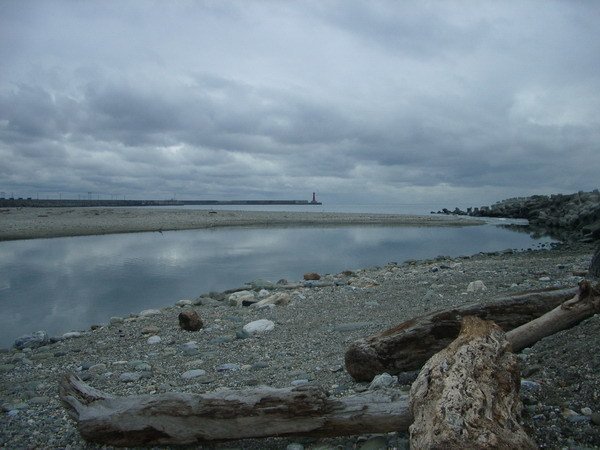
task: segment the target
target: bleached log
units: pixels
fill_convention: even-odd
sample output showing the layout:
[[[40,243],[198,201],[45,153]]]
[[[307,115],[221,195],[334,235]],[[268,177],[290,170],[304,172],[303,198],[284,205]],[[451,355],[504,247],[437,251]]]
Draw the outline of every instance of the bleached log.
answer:
[[[496,322],[503,330],[508,331],[537,318],[569,299],[576,293],[576,288],[532,292],[505,298],[489,304],[474,304],[436,312],[407,321],[383,332],[356,341],[350,345],[345,355],[345,368],[356,381],[370,381],[378,374],[385,372],[393,374],[420,369],[429,358],[452,342],[459,334],[462,318],[466,316],[475,316]]]
[[[507,338],[512,345],[513,351],[517,352],[532,345],[536,342],[545,337],[571,327],[599,312],[600,312],[600,293],[597,288],[592,287],[591,282],[584,280],[579,283],[579,287],[576,294],[573,298],[558,306],[549,312],[534,320],[520,326],[512,330],[507,333]]]
[[[72,374],[61,379],[60,398],[72,417],[76,420],[81,435],[87,440],[107,445],[128,446],[171,445],[200,443],[212,441],[292,435],[296,436],[307,435],[320,437],[359,434],[367,432],[380,433],[407,429],[413,419],[408,407],[408,396],[396,390],[384,390],[370,391],[342,398],[330,398],[322,388],[311,386],[278,389],[266,387],[243,390],[226,389],[203,394],[173,393],[119,397],[112,397],[91,387]]]
[[[462,449],[536,449],[536,445],[527,435],[519,423],[522,406],[519,395],[520,375],[517,357],[513,354],[503,331],[494,323],[474,317],[465,317],[460,335],[447,347],[428,360],[411,389],[411,408],[415,421],[410,427],[410,448],[455,450]]]

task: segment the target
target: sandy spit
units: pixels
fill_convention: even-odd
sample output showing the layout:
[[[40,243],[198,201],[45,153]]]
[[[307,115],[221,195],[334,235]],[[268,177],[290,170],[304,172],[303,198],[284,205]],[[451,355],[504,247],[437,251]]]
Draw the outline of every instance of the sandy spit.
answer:
[[[144,208],[9,208],[0,210],[0,240],[9,240],[138,232],[152,232],[172,230],[198,229],[231,226],[316,226],[369,225],[419,226],[462,226],[483,224],[482,221],[463,217],[349,213],[305,212],[277,212],[188,210]]]

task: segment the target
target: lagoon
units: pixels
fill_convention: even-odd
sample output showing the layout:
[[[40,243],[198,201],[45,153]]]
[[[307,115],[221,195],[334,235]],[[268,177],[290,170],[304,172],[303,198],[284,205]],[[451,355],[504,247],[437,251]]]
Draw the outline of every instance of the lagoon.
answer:
[[[125,316],[145,309],[165,307],[183,298],[195,298],[204,293],[238,287],[254,279],[265,279],[275,282],[282,278],[292,281],[300,280],[305,272],[333,273],[412,259],[430,258],[441,255],[456,256],[488,251],[531,248],[550,242],[549,238],[533,239],[527,234],[507,230],[491,223],[484,226],[452,227],[343,226],[339,227],[225,228],[152,233],[138,233],[0,242],[0,346],[9,347],[17,336],[44,329],[52,336],[69,331],[88,329],[90,325],[107,323],[111,316]]]

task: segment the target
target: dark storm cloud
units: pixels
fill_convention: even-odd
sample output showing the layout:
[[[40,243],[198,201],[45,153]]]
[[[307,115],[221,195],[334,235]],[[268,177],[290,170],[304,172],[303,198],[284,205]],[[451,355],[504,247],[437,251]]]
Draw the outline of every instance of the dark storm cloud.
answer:
[[[0,54],[4,61],[0,82],[0,148],[2,189],[23,191],[125,193],[131,197],[181,196],[194,197],[303,197],[315,189],[335,200],[363,196],[382,201],[430,201],[460,198],[483,203],[518,194],[594,189],[600,164],[599,79],[600,32],[594,19],[600,12],[596,3],[548,1],[542,9],[537,2],[306,2],[222,2],[214,3],[92,2],[55,2],[5,2],[0,5]]]

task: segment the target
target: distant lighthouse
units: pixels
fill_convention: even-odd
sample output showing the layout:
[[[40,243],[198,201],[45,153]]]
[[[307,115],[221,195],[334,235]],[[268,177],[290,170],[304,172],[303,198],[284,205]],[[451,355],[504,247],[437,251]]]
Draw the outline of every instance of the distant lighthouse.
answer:
[[[314,204],[322,204],[316,200],[316,194],[314,191],[312,194],[312,201],[309,203]]]

